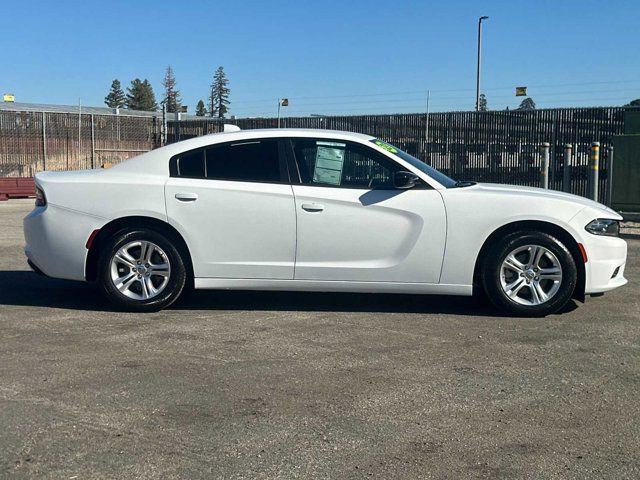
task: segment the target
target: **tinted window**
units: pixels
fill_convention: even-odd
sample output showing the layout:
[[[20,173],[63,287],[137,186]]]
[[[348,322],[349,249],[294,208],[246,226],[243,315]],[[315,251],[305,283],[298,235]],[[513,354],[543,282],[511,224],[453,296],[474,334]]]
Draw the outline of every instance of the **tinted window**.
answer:
[[[428,175],[446,188],[451,188],[457,186],[457,182],[424,162],[401,150],[400,149],[380,140],[374,139],[370,141],[372,142],[389,152],[401,158]]]
[[[273,183],[282,181],[277,140],[260,140],[258,141],[249,141],[213,146],[206,149],[206,177],[210,179],[256,182],[269,182]]]
[[[320,185],[340,187],[369,189],[374,188],[393,188],[393,179],[395,172],[400,171],[401,167],[377,152],[363,146],[354,143],[339,141],[312,139],[292,139],[294,151],[303,184]]]
[[[200,178],[204,177],[204,153],[203,149],[198,151],[188,152],[179,156],[177,160],[177,170],[178,176],[183,177]]]

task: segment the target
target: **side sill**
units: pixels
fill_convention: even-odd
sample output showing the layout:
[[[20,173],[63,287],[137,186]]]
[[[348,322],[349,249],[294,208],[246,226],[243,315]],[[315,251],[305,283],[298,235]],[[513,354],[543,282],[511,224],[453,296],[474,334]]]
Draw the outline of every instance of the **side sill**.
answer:
[[[240,279],[218,278],[194,278],[194,285],[196,289],[260,290],[265,290],[333,292],[387,293],[429,294],[471,296],[473,290],[471,285],[437,284],[425,283],[375,282],[325,281],[268,279]]]

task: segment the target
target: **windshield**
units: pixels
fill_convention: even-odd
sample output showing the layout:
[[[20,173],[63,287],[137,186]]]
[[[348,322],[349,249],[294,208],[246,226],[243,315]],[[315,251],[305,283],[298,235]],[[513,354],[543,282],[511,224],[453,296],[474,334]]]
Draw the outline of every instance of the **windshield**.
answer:
[[[404,160],[428,175],[446,188],[451,188],[459,186],[457,182],[434,168],[426,164],[426,163],[396,147],[377,139],[373,139],[372,142],[380,147]]]

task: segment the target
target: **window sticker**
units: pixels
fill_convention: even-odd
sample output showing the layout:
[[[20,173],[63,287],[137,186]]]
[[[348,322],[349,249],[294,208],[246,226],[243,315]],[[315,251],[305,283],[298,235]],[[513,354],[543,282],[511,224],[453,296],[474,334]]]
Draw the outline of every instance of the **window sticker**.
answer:
[[[375,140],[374,143],[378,146],[382,148],[391,153],[397,154],[399,152],[398,151],[395,147],[380,140]]]
[[[318,141],[316,144],[317,149],[313,180],[314,183],[320,183],[332,185],[340,185],[344,161],[346,144],[331,142],[322,142]]]

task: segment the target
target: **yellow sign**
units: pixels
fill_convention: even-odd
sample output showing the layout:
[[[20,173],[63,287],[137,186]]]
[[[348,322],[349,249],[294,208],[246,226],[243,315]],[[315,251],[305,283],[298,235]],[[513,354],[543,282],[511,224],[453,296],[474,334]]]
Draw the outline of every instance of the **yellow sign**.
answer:
[[[15,96],[12,94],[7,93],[3,95],[3,101],[6,102],[15,102]]]
[[[527,96],[527,87],[516,87],[516,96]]]

